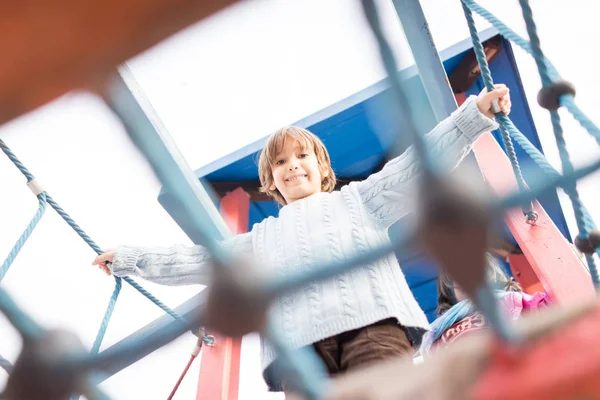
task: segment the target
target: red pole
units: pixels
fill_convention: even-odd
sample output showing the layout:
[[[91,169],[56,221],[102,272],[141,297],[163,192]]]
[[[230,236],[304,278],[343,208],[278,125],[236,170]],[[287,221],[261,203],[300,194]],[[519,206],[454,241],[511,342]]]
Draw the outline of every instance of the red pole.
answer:
[[[241,340],[235,340],[217,334],[213,332],[207,332],[215,337],[215,342],[213,346],[203,345],[197,394],[196,400],[237,400],[239,391],[239,383],[241,348]],[[221,200],[221,214],[233,234],[240,234],[248,231],[250,196],[240,188],[224,196]]]
[[[584,268],[581,261],[572,249],[571,246],[539,203],[535,201],[533,205],[539,217],[536,226],[527,224],[521,210],[517,209],[508,210],[505,214],[505,222],[522,250],[524,257],[511,267],[513,271],[518,270],[519,274],[515,277],[524,287],[530,290],[538,290],[542,287],[554,302],[561,303],[595,299],[595,294],[590,275]],[[509,159],[493,136],[488,133],[479,138],[474,146],[474,153],[484,178],[494,194],[500,196],[516,191],[518,187]],[[465,100],[465,94],[456,94],[457,103],[462,104]]]

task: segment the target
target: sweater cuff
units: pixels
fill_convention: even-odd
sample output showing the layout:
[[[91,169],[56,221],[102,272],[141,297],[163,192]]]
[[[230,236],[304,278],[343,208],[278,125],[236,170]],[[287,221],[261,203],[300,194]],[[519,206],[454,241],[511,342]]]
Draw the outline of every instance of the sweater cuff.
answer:
[[[141,252],[141,248],[137,247],[123,246],[118,246],[115,251],[115,252],[111,266],[112,273],[116,276],[120,277],[130,275],[134,273],[138,258]]]
[[[469,97],[461,107],[453,113],[453,119],[455,124],[462,133],[473,141],[475,141],[481,134],[498,129],[498,125],[494,120],[490,119],[480,112],[476,102],[476,96],[473,95]]]

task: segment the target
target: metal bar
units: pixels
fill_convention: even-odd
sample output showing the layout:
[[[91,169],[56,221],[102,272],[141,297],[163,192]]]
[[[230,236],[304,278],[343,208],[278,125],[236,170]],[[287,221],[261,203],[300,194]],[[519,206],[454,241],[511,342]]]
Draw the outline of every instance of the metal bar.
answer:
[[[158,157],[169,165],[169,172],[175,176],[179,183],[179,187],[185,190],[186,196],[184,200],[187,207],[182,207],[181,213],[189,220],[195,222],[196,226],[201,225],[201,234],[197,241],[208,235],[212,244],[231,235],[225,223],[218,212],[206,190],[194,175],[163,126],[158,117],[147,103],[145,108],[137,101],[142,99],[143,93],[127,69],[123,68],[120,74],[116,75],[107,95],[107,103],[120,114],[126,112],[133,116],[126,123],[135,124],[135,130],[144,135],[143,139],[151,142],[154,150],[159,153]],[[111,354],[117,354],[122,351],[130,348],[132,344],[154,337],[162,329],[178,323],[170,316],[165,315],[142,328],[104,351],[98,356],[102,359]],[[135,356],[116,363],[112,361],[100,364],[99,368],[105,375],[99,379],[104,380],[156,350],[161,346],[145,346],[143,351],[137,352]],[[185,318],[190,318],[193,307],[197,306],[204,297],[204,293],[198,293],[176,309],[177,313]],[[191,207],[194,211],[192,216],[189,212]],[[128,78],[126,82],[123,74]]]
[[[393,4],[401,23],[416,63],[423,86],[434,114],[438,122],[447,118],[457,107],[456,101],[442,62],[436,47],[419,0],[392,0]]]
[[[144,96],[141,89],[127,68],[122,67],[109,88],[107,96],[107,103],[124,121],[130,135],[136,144],[146,146],[142,151],[150,153],[146,155],[150,162],[157,161],[161,162],[160,171],[153,165],[158,175],[163,175],[165,181],[172,182],[178,193],[174,193],[183,204],[184,210],[190,214],[189,219],[201,227],[206,241],[211,243],[199,243],[207,246],[231,235],[207,191],[195,176],[174,142]]]
[[[102,358],[105,354],[119,354],[122,350],[130,348],[132,344],[150,339],[165,328],[173,324],[178,324],[170,315],[165,315],[159,318],[118,342],[103,351],[100,355]],[[138,353],[133,357],[120,362],[100,363],[97,368],[99,374],[97,383],[101,382],[147,356],[160,347],[159,346],[145,348],[143,352]],[[201,292],[196,295],[175,309],[176,313],[186,320],[190,319],[194,313],[198,312],[197,307],[204,304],[206,293]]]

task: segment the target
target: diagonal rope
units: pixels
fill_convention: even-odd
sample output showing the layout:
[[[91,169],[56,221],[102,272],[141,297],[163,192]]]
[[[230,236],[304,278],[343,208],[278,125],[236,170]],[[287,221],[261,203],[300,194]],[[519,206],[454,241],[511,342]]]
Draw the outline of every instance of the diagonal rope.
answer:
[[[494,84],[482,43],[476,28],[474,19],[471,11],[463,1],[462,5],[469,29],[474,51],[480,68],[482,78],[489,93],[494,90]],[[499,124],[502,141],[509,159],[520,191],[527,191],[527,186],[523,176],[510,134],[508,128],[510,124],[510,119],[499,110],[494,110],[496,119]],[[533,209],[533,204],[529,203],[522,207],[523,212],[528,222],[534,224],[537,219],[537,215]]]
[[[13,366],[9,361],[0,355],[0,368],[4,369],[6,372],[6,373],[10,374],[12,372]]]
[[[542,83],[542,87],[550,87],[553,83],[541,45],[535,22],[533,18],[533,13],[528,0],[519,0],[529,36],[533,56],[535,60]],[[581,240],[588,240],[592,228],[588,224],[584,214],[584,207],[579,195],[575,180],[563,188],[565,192],[571,200],[579,233],[578,235]],[[559,153],[564,174],[572,173],[575,169],[570,159],[570,155],[567,149],[559,114],[557,110],[549,110],[555,138]],[[591,275],[595,286],[598,287],[600,283],[597,266],[593,257],[586,255]]]
[[[516,44],[529,54],[533,56],[533,51],[531,43],[516,33],[496,17],[489,11],[472,0],[462,0],[463,4],[486,20],[505,38]],[[560,104],[568,110],[583,128],[584,128],[594,137],[598,144],[600,144],[600,130],[579,108],[575,103],[573,96],[569,95],[561,96]],[[543,57],[545,63],[550,77],[554,81],[561,79],[557,70],[547,58]]]
[[[40,203],[40,208],[32,220],[11,251],[7,259],[0,268],[0,280],[3,278],[18,253],[43,215],[46,207],[46,203],[50,205],[77,234],[98,254],[103,254],[102,250],[81,228],[52,197],[45,192],[41,192],[38,196]],[[119,278],[115,276],[115,287],[111,296],[94,343],[92,347],[92,353],[97,353],[99,349],[106,332],[121,290],[122,283],[122,279],[139,292],[168,314],[180,322],[184,322],[183,318],[177,314],[135,281],[129,277]],[[0,139],[0,148],[27,179],[28,184],[35,181],[35,177],[25,166],[5,143],[4,141]]]
[[[39,206],[38,210],[28,225],[11,250],[4,262],[0,267],[0,282],[2,281],[15,259],[39,222],[44,214],[47,204],[45,192],[38,195]]]
[[[512,138],[529,156],[542,170],[550,179],[558,179],[561,175],[547,160],[545,156],[530,142],[528,138],[519,131],[511,122],[508,128]],[[582,203],[582,213],[586,221],[586,225],[592,229],[596,229],[596,226],[589,212]],[[564,187],[565,185],[560,186]]]

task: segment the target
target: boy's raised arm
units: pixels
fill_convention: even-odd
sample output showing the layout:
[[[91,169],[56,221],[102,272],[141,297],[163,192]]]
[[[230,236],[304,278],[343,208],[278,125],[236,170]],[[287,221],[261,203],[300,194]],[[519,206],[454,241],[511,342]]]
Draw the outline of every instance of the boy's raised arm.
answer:
[[[415,209],[417,182],[420,177],[421,169],[415,152],[412,145],[401,155],[389,161],[382,170],[372,175],[364,181],[353,183],[349,186],[355,188],[369,215],[374,219],[377,224],[386,228]],[[443,162],[451,171],[459,164],[470,151],[475,140],[482,134],[498,128],[496,122],[484,115],[480,110],[477,102],[481,97],[472,96],[457,110],[449,117],[440,123],[430,132],[426,135],[427,143],[434,159]]]
[[[170,247],[144,247],[120,246],[115,249],[111,267],[112,273],[116,276],[123,276],[134,275],[155,283],[172,286],[198,284],[206,285],[210,283],[212,257],[204,247],[199,245],[192,246],[180,245],[175,245]],[[246,257],[253,253],[251,233],[244,233],[225,240],[221,244],[227,250],[240,257]]]

